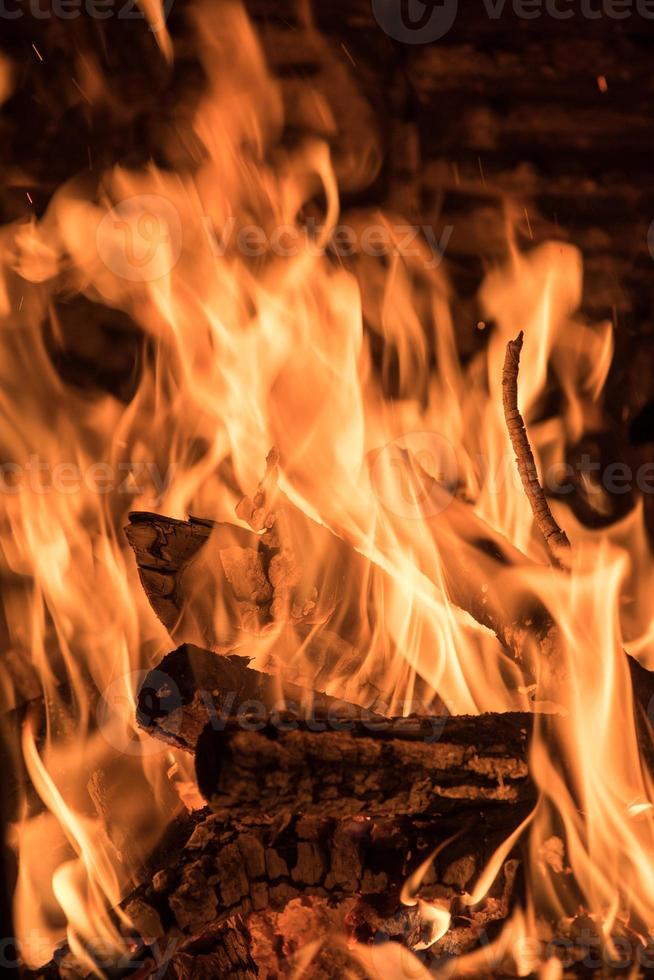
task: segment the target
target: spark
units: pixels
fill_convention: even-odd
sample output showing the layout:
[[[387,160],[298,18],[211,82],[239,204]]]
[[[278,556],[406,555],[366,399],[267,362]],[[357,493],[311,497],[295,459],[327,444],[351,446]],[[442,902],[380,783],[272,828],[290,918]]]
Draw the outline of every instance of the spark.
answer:
[[[600,92],[604,93],[608,90],[608,86],[606,78],[604,75],[599,75],[597,78],[597,82]]]
[[[344,52],[352,64],[355,68],[357,67],[356,63],[353,57],[346,46],[344,42],[341,42],[341,46]]]
[[[527,209],[525,206],[524,210],[524,214],[526,219],[528,231],[530,237],[533,241],[533,234]]]
[[[42,63],[44,60],[39,50],[34,43],[32,43],[32,47],[37,56]]]
[[[79,84],[75,79],[76,78],[71,78],[72,82],[86,101],[91,105],[93,105],[93,102],[83,90]]]
[[[33,205],[33,200],[29,192],[26,192],[26,196],[28,201],[30,204],[31,205]]]
[[[485,188],[486,185],[484,172],[481,159],[478,155],[478,163],[481,179],[482,184]]]

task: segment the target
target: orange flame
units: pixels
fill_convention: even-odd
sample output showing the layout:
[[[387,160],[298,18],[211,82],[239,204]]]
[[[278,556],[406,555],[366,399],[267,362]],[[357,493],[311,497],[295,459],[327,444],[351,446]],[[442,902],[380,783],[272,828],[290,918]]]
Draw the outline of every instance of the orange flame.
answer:
[[[40,827],[61,860],[50,872],[52,903],[65,913],[71,947],[79,956],[94,937],[120,943],[110,913],[139,862],[113,853],[87,808],[90,773],[125,758],[125,786],[147,788],[161,830],[172,811],[166,794],[169,754],[147,749],[134,727],[133,697],[140,669],[158,658],[170,642],[144,600],[120,530],[129,509],[155,509],[174,517],[195,513],[237,525],[234,508],[241,494],[254,492],[270,445],[280,449],[280,488],[297,514],[303,575],[312,582],[338,562],[337,548],[349,544],[342,575],[348,600],[311,624],[311,636],[353,627],[358,663],[333,693],[408,711],[416,690],[439,695],[453,713],[533,709],[523,676],[490,632],[453,603],[444,560],[455,556],[463,576],[474,570],[483,600],[512,612],[526,593],[540,598],[559,626],[567,687],[555,693],[557,717],[537,717],[530,766],[541,797],[535,811],[501,847],[465,901],[479,903],[519,837],[528,839],[529,910],[516,910],[496,944],[459,962],[458,976],[509,958],[520,976],[535,967],[518,942],[536,935],[540,918],[574,916],[581,906],[600,922],[608,944],[615,922],[628,922],[644,936],[654,923],[654,819],[652,782],[641,763],[622,639],[642,658],[651,658],[654,626],[649,600],[653,569],[640,509],[603,534],[585,530],[561,507],[556,513],[575,545],[570,577],[551,572],[517,476],[501,409],[501,367],[506,341],[523,328],[527,339],[520,377],[521,407],[542,473],[564,463],[566,445],[602,422],[601,393],[613,355],[612,326],[580,321],[581,257],[574,247],[551,243],[521,255],[507,226],[507,263],[488,272],[480,293],[484,318],[497,324],[487,346],[465,365],[459,361],[446,277],[424,243],[407,254],[397,215],[362,212],[341,216],[336,168],[326,138],[283,143],[284,97],[242,6],[229,2],[195,8],[197,41],[208,83],[194,122],[200,153],[194,174],[118,168],[104,174],[96,196],[78,179],[59,188],[43,218],[2,229],[0,389],[3,457],[12,463],[0,502],[0,547],[9,586],[3,599],[11,648],[34,669],[47,704],[45,746],[26,728],[22,747],[29,775],[52,820],[27,815],[17,829],[22,884],[16,901],[20,931],[29,932],[39,853],[32,845]],[[111,395],[88,396],[65,384],[54,369],[40,328],[47,321],[55,345],[64,345],[60,303],[78,295],[132,318],[151,345],[136,392],[127,406]],[[242,630],[244,652],[301,660],[308,635],[275,624],[261,636]],[[503,534],[524,558],[497,574],[476,537],[477,521],[487,523],[491,546]],[[159,3],[142,4],[165,58],[174,54]],[[556,420],[538,421],[539,401],[551,383],[561,391],[562,409]],[[351,184],[369,179],[376,167],[374,147],[361,147],[361,166],[343,165]],[[423,902],[436,942],[450,926],[450,910]],[[328,130],[334,119],[322,94],[311,91],[306,103]],[[364,233],[373,226],[389,245],[384,262],[364,246]],[[350,255],[329,256],[342,220],[355,244]],[[405,954],[390,946],[383,976],[403,976]],[[0,100],[9,92],[10,74],[0,65]],[[545,978],[560,976],[550,957],[539,965]],[[97,707],[113,691],[109,719]],[[411,459],[432,479],[428,491]],[[103,84],[88,64],[89,85]],[[575,908],[566,882],[575,881]],[[222,576],[217,561],[206,575]]]

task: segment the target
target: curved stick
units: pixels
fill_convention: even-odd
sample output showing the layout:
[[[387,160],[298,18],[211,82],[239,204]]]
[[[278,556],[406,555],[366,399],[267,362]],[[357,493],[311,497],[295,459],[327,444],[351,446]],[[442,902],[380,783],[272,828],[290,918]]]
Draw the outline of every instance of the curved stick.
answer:
[[[517,386],[521,351],[523,344],[523,330],[518,337],[507,344],[502,380],[504,416],[515,455],[522,484],[529,501],[536,523],[544,538],[553,563],[557,568],[566,569],[569,564],[570,543],[565,533],[557,524],[552,514],[539,480],[534,458],[523,420],[518,407],[518,390]]]

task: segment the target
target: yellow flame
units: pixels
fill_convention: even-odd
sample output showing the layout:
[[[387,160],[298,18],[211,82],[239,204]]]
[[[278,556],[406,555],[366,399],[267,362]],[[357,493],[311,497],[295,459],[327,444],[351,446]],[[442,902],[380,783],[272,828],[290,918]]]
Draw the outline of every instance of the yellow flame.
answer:
[[[338,175],[354,190],[378,171],[374,145],[359,148],[357,164],[332,159],[328,140],[336,129],[324,95],[305,86],[301,107],[323,122],[323,135],[284,141],[285,93],[240,3],[196,6],[192,19],[207,85],[194,119],[195,171],[115,168],[103,175],[96,195],[79,179],[57,189],[43,218],[2,229],[0,390],[2,458],[12,464],[0,501],[2,571],[10,582],[3,597],[10,651],[33,670],[47,703],[46,745],[40,754],[28,729],[22,747],[31,777],[57,827],[63,850],[49,872],[54,900],[63,908],[79,955],[92,932],[118,942],[109,914],[138,859],[118,865],[84,805],[90,773],[113,764],[161,829],[167,820],[168,756],[149,752],[134,730],[133,703],[139,673],[172,644],[148,606],[120,530],[130,509],[157,510],[181,519],[192,513],[245,528],[233,511],[242,493],[254,494],[270,445],[280,451],[279,493],[273,501],[304,584],[320,583],[329,595],[303,596],[302,611],[314,604],[316,616],[292,619],[287,595],[281,622],[225,621],[234,609],[219,595],[226,579],[215,539],[208,545],[199,586],[187,596],[188,619],[233,629],[240,652],[296,667],[308,688],[317,680],[316,647],[342,650],[347,669],[320,680],[331,693],[407,713],[437,693],[451,712],[532,710],[527,679],[490,632],[454,604],[447,569],[455,561],[460,578],[477,582],[481,602],[516,617],[526,597],[540,598],[558,626],[565,685],[546,694],[557,717],[537,717],[529,767],[539,791],[539,805],[500,847],[464,901],[479,904],[522,834],[527,840],[528,913],[517,910],[494,945],[458,963],[459,975],[508,958],[522,976],[530,963],[517,941],[535,936],[538,917],[574,916],[568,878],[575,880],[575,901],[602,922],[608,944],[614,924],[628,921],[644,935],[654,923],[653,791],[640,757],[624,645],[654,664],[653,566],[640,506],[607,532],[588,531],[559,506],[556,512],[575,544],[570,577],[551,572],[515,468],[501,408],[501,369],[506,341],[525,330],[519,399],[541,475],[564,463],[568,444],[603,425],[602,392],[614,350],[611,324],[587,325],[577,313],[582,293],[581,255],[573,246],[547,242],[522,255],[515,243],[515,214],[507,207],[502,229],[508,260],[487,273],[479,295],[484,321],[496,324],[485,346],[464,364],[459,357],[447,278],[424,240],[410,249],[404,219],[390,211],[341,212]],[[131,321],[147,340],[148,352],[128,405],[108,394],[82,392],[61,380],[51,357],[69,342],[65,305],[79,296]],[[38,855],[27,844],[47,822],[30,817],[18,833],[23,890],[16,901],[27,929]],[[141,4],[165,58],[175,55],[161,3]],[[437,939],[450,927],[449,909],[422,903]],[[543,397],[555,385],[563,405],[556,419],[539,421]],[[85,86],[112,97],[95,64],[84,60]],[[405,954],[390,943],[383,975],[400,977]],[[389,244],[383,262],[364,243],[371,228]],[[562,864],[542,860],[553,837],[563,842]],[[353,254],[329,254],[346,224]],[[507,562],[500,572],[488,556],[502,536]],[[109,725],[96,709],[113,691]],[[1,67],[0,100],[8,91],[8,73]],[[556,963],[542,963],[543,976],[556,976]],[[314,26],[306,19],[306,38],[318,43]],[[57,778],[67,757],[67,780]]]

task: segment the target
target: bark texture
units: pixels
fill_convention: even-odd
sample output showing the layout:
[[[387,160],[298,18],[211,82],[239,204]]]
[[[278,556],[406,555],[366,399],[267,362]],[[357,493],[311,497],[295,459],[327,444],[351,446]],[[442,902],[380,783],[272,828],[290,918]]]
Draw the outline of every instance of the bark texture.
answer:
[[[222,727],[230,716],[248,712],[262,716],[274,710],[293,712],[299,717],[326,716],[358,718],[365,711],[361,708],[285,681],[283,667],[277,677],[250,668],[248,658],[222,655],[188,644],[184,644],[164,658],[145,678],[138,694],[137,723],[150,734],[186,751],[194,751],[200,734],[208,723],[217,729]]]
[[[518,406],[518,382],[520,355],[523,344],[523,335],[522,330],[517,338],[507,344],[502,380],[504,414],[507,427],[516,458],[517,467],[537,525],[544,538],[554,564],[561,568],[565,567],[569,560],[570,543],[565,533],[557,524],[552,514],[539,480],[535,462],[521,413]]]
[[[346,719],[343,732],[325,724],[322,731],[311,730],[305,723],[291,720],[288,732],[279,721],[252,732],[231,721],[222,733],[207,727],[197,743],[196,770],[200,790],[215,811],[224,816],[237,813],[241,816],[277,815],[289,811],[336,816],[364,813],[371,816],[420,814],[455,809],[466,803],[491,801],[512,804],[534,798],[534,789],[528,777],[527,752],[530,716],[515,714],[435,719],[397,719],[369,726]]]

